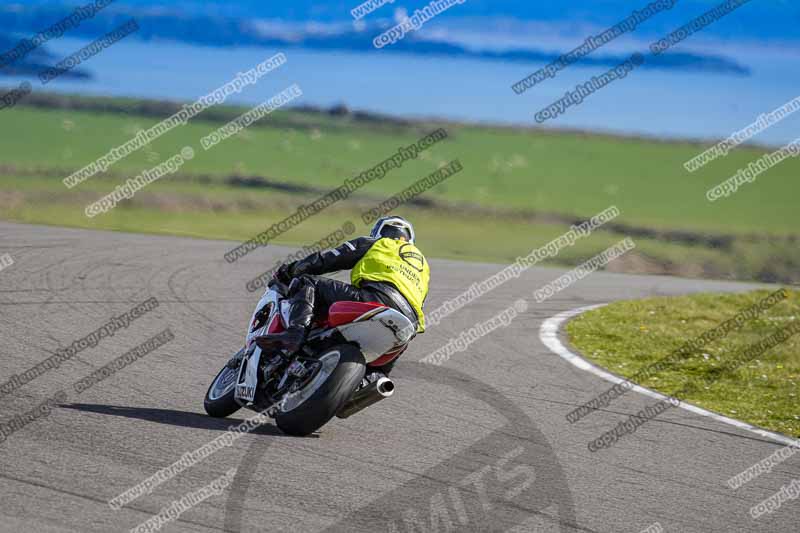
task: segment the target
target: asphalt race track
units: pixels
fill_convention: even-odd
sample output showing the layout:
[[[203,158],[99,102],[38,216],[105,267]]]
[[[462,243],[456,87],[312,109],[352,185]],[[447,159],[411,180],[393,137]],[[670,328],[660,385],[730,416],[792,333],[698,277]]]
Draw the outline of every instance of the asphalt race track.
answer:
[[[456,312],[415,340],[393,373],[398,389],[394,397],[344,421],[336,419],[314,436],[301,439],[282,436],[273,425],[263,426],[115,512],[107,501],[222,434],[229,425],[254,414],[243,409],[224,422],[206,417],[201,401],[211,378],[242,342],[243,330],[260,293],[247,292],[244,285],[290,250],[272,245],[229,265],[222,257],[236,243],[0,223],[0,252],[9,252],[16,263],[0,272],[0,385],[147,299],[157,297],[159,306],[53,369],[0,398],[2,424],[64,390],[67,400],[0,442],[0,532],[128,531],[185,495],[207,485],[230,469],[237,469],[231,486],[165,525],[162,531],[446,531],[639,532],[657,521],[666,532],[799,531],[800,501],[787,502],[773,514],[753,520],[747,511],[800,473],[797,456],[733,492],[724,482],[783,446],[765,438],[673,408],[609,448],[591,453],[586,444],[653,400],[632,392],[573,425],[564,418],[569,411],[609,387],[608,383],[572,366],[546,349],[539,339],[540,323],[558,312],[612,300],[703,291],[741,291],[754,285],[603,273],[595,273],[540,305],[532,303],[525,313],[437,367],[417,361],[473,325],[487,319],[559,276],[559,269],[534,268]],[[433,261],[429,309],[500,270],[501,265]],[[168,327],[175,339],[79,394],[72,384]]]

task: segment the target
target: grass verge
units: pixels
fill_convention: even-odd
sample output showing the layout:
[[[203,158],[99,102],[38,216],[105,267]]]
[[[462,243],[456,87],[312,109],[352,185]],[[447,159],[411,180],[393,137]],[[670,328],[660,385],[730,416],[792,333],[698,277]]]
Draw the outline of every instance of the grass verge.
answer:
[[[732,372],[718,372],[721,366],[744,348],[779,330],[793,321],[800,320],[800,292],[788,290],[788,297],[742,327],[715,341],[639,384],[666,394],[680,390],[688,383],[713,378],[713,384],[696,388],[681,399],[697,406],[768,429],[800,438],[800,335],[795,335]],[[568,323],[566,330],[570,341],[587,359],[623,377],[632,376],[640,369],[665,357],[685,342],[716,326],[768,295],[770,291],[753,291],[741,294],[699,294],[677,297],[661,297],[642,300],[617,302],[583,314]]]

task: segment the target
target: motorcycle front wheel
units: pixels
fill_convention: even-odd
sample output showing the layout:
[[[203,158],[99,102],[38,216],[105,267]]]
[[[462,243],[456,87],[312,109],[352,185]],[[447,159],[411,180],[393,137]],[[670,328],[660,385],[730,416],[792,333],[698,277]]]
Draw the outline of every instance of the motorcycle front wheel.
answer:
[[[239,410],[241,407],[234,398],[236,381],[238,374],[238,369],[231,369],[226,366],[215,377],[206,393],[204,401],[204,407],[208,415],[214,417],[223,418],[228,416]],[[244,348],[241,349],[237,356],[243,352]]]

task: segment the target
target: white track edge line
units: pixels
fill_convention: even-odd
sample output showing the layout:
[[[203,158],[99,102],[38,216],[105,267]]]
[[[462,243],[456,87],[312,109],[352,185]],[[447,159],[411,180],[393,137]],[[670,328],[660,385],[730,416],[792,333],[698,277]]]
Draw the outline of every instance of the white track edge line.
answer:
[[[547,348],[579,369],[587,371],[607,381],[617,384],[625,383],[625,380],[591,363],[582,357],[570,351],[563,345],[558,337],[558,332],[562,324],[569,319],[590,310],[609,305],[604,303],[576,308],[558,314],[545,320],[540,327],[540,339]],[[781,434],[765,430],[744,422],[721,415],[681,401],[679,407],[695,414],[711,418],[722,423],[727,424],[775,441],[784,444],[797,445],[798,440]],[[666,395],[633,383],[631,389],[641,394],[660,400],[669,399]]]

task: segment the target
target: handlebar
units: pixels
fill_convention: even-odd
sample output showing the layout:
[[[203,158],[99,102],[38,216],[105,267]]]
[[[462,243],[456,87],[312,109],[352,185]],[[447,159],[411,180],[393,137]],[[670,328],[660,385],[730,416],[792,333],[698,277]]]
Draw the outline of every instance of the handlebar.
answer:
[[[288,292],[288,286],[281,282],[275,278],[272,278],[267,284],[268,288],[275,290],[285,296]]]

